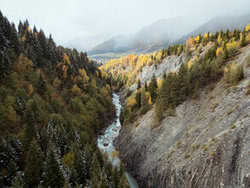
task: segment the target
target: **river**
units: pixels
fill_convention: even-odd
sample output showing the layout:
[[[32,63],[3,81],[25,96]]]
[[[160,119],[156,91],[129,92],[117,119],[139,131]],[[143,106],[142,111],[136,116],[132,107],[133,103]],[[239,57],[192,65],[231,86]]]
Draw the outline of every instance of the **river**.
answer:
[[[120,131],[121,127],[120,118],[121,109],[122,107],[120,101],[120,96],[114,93],[112,99],[114,106],[115,104],[116,110],[116,120],[108,126],[103,135],[100,135],[97,140],[97,144],[99,148],[103,153],[107,153],[108,155],[109,160],[112,161],[113,166],[119,165],[120,163],[119,155],[116,155],[117,152],[113,144],[114,139],[119,136]],[[132,188],[138,188],[138,186],[136,180],[127,172],[125,172],[127,178],[130,186]]]

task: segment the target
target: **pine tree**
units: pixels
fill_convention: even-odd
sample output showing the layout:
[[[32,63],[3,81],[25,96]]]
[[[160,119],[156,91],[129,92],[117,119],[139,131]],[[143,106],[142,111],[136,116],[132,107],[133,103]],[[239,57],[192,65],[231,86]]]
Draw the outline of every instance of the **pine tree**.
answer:
[[[100,186],[98,187],[103,188],[109,188],[105,175],[103,175],[101,179]]]
[[[137,83],[137,89],[138,91],[141,87],[141,83],[140,78]]]
[[[100,179],[100,166],[98,161],[97,158],[96,154],[94,154],[92,160],[91,167],[91,171],[92,177],[96,177],[99,182]]]
[[[18,57],[21,52],[21,47],[20,43],[18,39],[17,32],[14,24],[11,25],[10,35],[11,41],[10,40],[12,47],[13,48],[14,48],[16,54]]]
[[[137,90],[136,93],[136,107],[139,108],[141,107],[141,91]]]
[[[73,166],[74,173],[71,179],[71,181],[75,179],[76,179],[78,184],[85,184],[88,178],[87,165],[85,155],[84,157],[76,146],[74,153],[74,157]],[[72,183],[74,183],[73,181]]]
[[[179,90],[179,96],[178,101],[182,102],[185,101],[188,95],[189,80],[188,79],[188,70],[186,65],[182,64],[179,70],[178,74]]]
[[[12,188],[23,188],[24,187],[22,178],[19,176],[15,177],[15,179],[13,181],[13,183]]]
[[[149,85],[148,89],[151,96],[153,102],[155,102],[157,95],[157,89],[158,85],[157,87],[157,81],[154,73],[153,76]]]
[[[42,172],[43,154],[40,149],[36,141],[34,139],[31,143],[27,156],[26,160],[26,164],[24,174],[24,183],[25,187],[37,187],[41,179]]]
[[[148,86],[146,81],[145,84],[144,88],[145,86],[145,92],[149,91],[148,90]]]
[[[163,119],[164,115],[164,111],[166,110],[168,103],[168,98],[170,94],[170,92],[168,92],[168,90],[167,79],[164,79],[162,85],[161,89],[160,90],[158,98],[157,97],[155,116],[156,114],[156,124],[159,124],[162,119]]]
[[[105,165],[104,163],[104,173],[106,176],[107,180],[107,184],[110,185],[112,184],[112,165],[109,161],[106,161]]]
[[[99,186],[99,181],[97,176],[96,175],[92,175],[91,180],[91,188],[98,188]]]
[[[9,139],[0,137],[0,172],[2,172],[2,174],[0,176],[0,185],[11,186],[12,182],[15,177],[18,170],[18,166],[17,166],[19,158],[21,156],[18,156]]]
[[[24,150],[26,151],[29,149],[30,145],[31,142],[34,137],[36,137],[36,126],[39,121],[39,114],[40,110],[38,105],[36,101],[30,100],[29,100],[26,105],[25,115],[24,118],[26,123],[24,131]]]
[[[9,57],[8,50],[7,48],[4,48],[2,52],[0,49],[0,79],[2,79],[6,77],[9,73],[11,69],[11,61]],[[1,34],[1,30],[0,32]]]
[[[246,40],[245,29],[242,33],[242,38],[240,42],[240,46],[242,47],[246,46]]]
[[[45,35],[43,31],[41,29],[40,32],[38,34],[38,40],[41,46],[42,52],[43,57],[45,58],[49,57],[48,47],[47,44],[47,40]],[[42,68],[44,65],[41,65]]]
[[[41,73],[40,75],[37,88],[38,93],[42,96],[44,96],[47,90],[46,82],[45,81]]]
[[[54,153],[51,148],[47,156],[46,163],[44,171],[44,179],[43,184],[47,187],[59,188],[63,187],[64,183],[64,178],[61,170],[59,166],[59,164],[55,157]]]

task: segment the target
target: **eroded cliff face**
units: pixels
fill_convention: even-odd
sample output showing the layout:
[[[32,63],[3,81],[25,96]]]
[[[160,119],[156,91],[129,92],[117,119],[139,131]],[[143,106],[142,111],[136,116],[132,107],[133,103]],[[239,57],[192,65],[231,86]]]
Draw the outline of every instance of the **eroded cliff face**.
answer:
[[[234,188],[240,187],[245,188],[250,187],[250,95],[246,95],[250,78],[250,67],[247,67],[247,58],[250,54],[250,45],[242,49],[242,53],[236,57],[233,61],[244,65],[245,78],[235,87],[231,87],[225,88],[225,83],[223,79],[211,86],[204,88],[197,99],[190,99],[177,107],[175,117],[168,117],[164,119],[159,127],[154,129],[151,128],[154,120],[154,108],[143,116],[138,118],[133,124],[123,126],[119,137],[116,141],[116,145],[121,153],[121,157],[133,176],[136,178],[140,186],[144,188],[149,187],[175,187],[179,188],[186,187],[209,187],[213,188],[217,187]]]

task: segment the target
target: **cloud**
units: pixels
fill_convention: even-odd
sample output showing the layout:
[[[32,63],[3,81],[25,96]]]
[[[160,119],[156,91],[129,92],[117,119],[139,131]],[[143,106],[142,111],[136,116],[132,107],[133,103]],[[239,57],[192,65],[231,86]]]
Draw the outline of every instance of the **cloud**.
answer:
[[[99,36],[98,41],[102,34],[105,40],[107,36],[121,34],[130,34],[135,32],[144,26],[152,23],[161,18],[179,17],[193,15],[211,17],[221,14],[231,13],[250,12],[250,0],[244,0],[174,0],[104,0],[35,0],[1,0],[0,9],[10,20],[18,24],[19,20],[23,20],[27,18],[31,24],[43,29],[47,35],[51,33],[56,42],[60,44],[65,44],[77,38],[82,39],[83,41],[90,37]]]

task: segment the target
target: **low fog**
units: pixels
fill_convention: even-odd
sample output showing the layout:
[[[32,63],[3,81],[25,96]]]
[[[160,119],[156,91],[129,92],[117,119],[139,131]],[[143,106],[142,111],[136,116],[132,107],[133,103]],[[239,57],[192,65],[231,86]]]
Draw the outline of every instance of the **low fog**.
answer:
[[[0,0],[0,9],[5,16],[11,21],[18,25],[19,20],[23,20],[28,19],[31,26],[35,24],[37,28],[42,28],[48,36],[51,33],[55,41],[59,44],[71,47],[75,47],[82,50],[88,50],[100,43],[117,35],[129,35],[138,31],[142,28],[155,22],[160,19],[180,17],[200,17],[204,21],[209,19],[218,15],[233,14],[233,15],[250,13],[250,0],[161,0],[101,0],[45,0],[41,1],[35,0]]]

